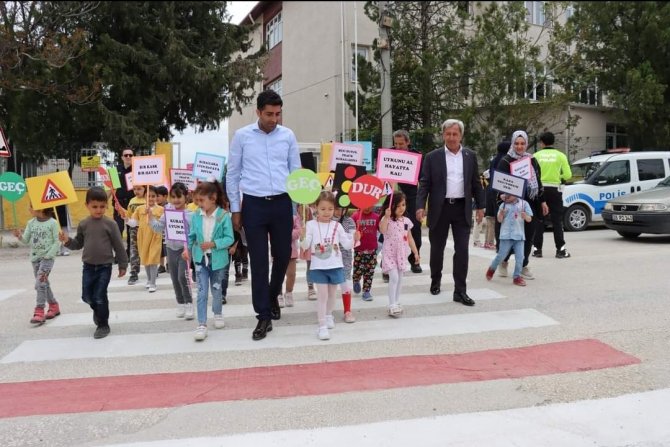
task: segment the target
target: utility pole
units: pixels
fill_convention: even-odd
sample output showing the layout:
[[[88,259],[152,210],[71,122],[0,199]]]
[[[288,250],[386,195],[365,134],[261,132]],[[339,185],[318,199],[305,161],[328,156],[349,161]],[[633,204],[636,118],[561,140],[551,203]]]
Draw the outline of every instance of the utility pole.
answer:
[[[391,72],[390,43],[388,31],[392,26],[393,21],[387,11],[388,2],[384,1],[379,1],[379,33],[378,48],[380,49],[381,65],[381,96],[380,100],[381,104],[381,134],[382,147],[387,148],[392,147],[392,111]]]

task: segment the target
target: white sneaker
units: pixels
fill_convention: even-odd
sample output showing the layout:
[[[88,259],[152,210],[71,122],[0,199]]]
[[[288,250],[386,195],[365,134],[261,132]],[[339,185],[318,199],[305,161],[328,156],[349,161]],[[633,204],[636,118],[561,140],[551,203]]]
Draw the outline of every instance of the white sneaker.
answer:
[[[283,295],[281,294],[277,296],[278,302],[278,304],[280,308],[284,308],[285,306],[285,300]]]
[[[183,318],[185,315],[185,305],[183,304],[178,304],[177,306],[176,313],[176,317],[179,318]]]
[[[501,277],[507,277],[508,275],[508,269],[507,271],[508,266],[508,262],[504,261],[500,263],[500,264],[498,267],[498,275]]]
[[[216,329],[220,329],[224,328],[225,324],[224,320],[223,315],[219,314],[218,315],[214,315],[214,326]]]
[[[317,299],[316,293],[315,289],[311,288],[312,289],[308,289],[308,300],[312,300],[312,301]]]
[[[388,314],[390,317],[397,318],[401,315],[403,311],[401,307],[395,304],[388,307]]]
[[[147,281],[145,285],[145,289],[146,289],[148,290],[151,286],[149,282]]]
[[[333,315],[327,315],[326,318],[326,325],[328,329],[334,329],[335,327],[335,321]]]
[[[318,338],[321,340],[329,340],[330,338],[328,327],[324,326],[320,326],[318,330]]]
[[[521,270],[521,275],[524,279],[531,280],[535,279],[528,267],[523,267],[522,272]]]
[[[207,328],[205,325],[202,325],[198,326],[195,332],[194,337],[196,341],[200,341],[204,340],[207,336]]]
[[[151,294],[152,293],[156,292],[157,288],[155,285],[150,285],[148,288],[148,290]]]
[[[294,302],[292,294],[292,292],[286,292],[284,296],[285,302],[286,307],[292,307],[294,306]]]
[[[193,303],[188,303],[186,304],[185,305],[185,314],[184,316],[185,320],[193,320],[194,318],[194,310]]]

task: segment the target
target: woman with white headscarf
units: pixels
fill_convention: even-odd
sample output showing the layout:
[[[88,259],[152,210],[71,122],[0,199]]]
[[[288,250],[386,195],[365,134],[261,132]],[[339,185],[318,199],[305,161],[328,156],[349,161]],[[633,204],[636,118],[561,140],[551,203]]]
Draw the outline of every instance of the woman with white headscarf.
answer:
[[[531,162],[531,173],[530,178],[526,183],[526,189],[522,198],[528,202],[533,212],[533,217],[531,221],[524,224],[525,235],[523,269],[521,275],[525,279],[535,279],[528,267],[529,259],[533,243],[534,232],[537,227],[538,216],[548,214],[549,210],[544,198],[543,187],[541,181],[541,172],[540,167],[536,159],[532,155],[527,152],[528,144],[528,136],[523,130],[518,130],[513,133],[510,147],[507,153],[500,161],[496,169],[505,173],[512,173],[511,164],[524,158],[529,157]],[[508,257],[500,265],[498,271],[500,276],[507,276],[507,265]]]

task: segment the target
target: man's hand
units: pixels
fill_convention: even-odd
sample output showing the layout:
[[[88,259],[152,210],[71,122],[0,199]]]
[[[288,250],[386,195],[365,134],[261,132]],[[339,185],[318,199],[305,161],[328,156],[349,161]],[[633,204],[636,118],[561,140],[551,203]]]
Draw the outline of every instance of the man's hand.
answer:
[[[415,214],[416,220],[420,223],[423,221],[424,217],[424,209],[417,209]]]
[[[483,221],[484,215],[484,209],[477,209],[476,212],[476,221],[477,223],[481,223]]]
[[[543,216],[545,216],[549,214],[549,210],[548,206],[546,202],[542,202],[541,206],[542,208],[542,212]]]
[[[242,222],[241,213],[239,212],[235,212],[233,213],[232,214],[232,220],[233,228],[234,230],[239,232],[240,231],[242,226]]]
[[[124,277],[126,273],[126,269],[123,269],[119,268],[118,275],[119,279],[120,278]]]

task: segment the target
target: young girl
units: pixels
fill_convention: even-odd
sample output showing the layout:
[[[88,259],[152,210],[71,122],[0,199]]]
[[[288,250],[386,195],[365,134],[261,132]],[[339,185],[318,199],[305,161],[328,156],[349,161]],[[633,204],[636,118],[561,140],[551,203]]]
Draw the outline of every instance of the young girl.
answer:
[[[377,255],[378,243],[377,234],[379,219],[379,215],[373,211],[372,207],[356,211],[351,217],[357,225],[361,235],[361,242],[359,246],[355,247],[353,282],[353,290],[357,294],[361,292],[361,277],[363,280],[362,290],[363,292],[362,299],[370,302],[373,298],[370,292],[377,262]]]
[[[515,266],[513,276],[513,284],[520,286],[525,286],[526,282],[521,276],[523,266],[525,237],[524,222],[531,222],[533,214],[531,207],[526,201],[517,197],[507,194],[502,194],[500,198],[504,201],[500,204],[497,220],[501,223],[501,227],[499,239],[499,250],[496,256],[487,270],[486,275],[487,280],[491,280],[500,262],[513,250],[515,258]]]
[[[308,249],[311,254],[311,263],[308,272],[308,280],[316,284],[318,304],[317,313],[319,327],[317,335],[320,340],[326,340],[330,339],[329,329],[334,328],[335,324],[332,314],[337,286],[345,282],[341,250],[340,246],[346,249],[352,249],[354,241],[361,237],[357,231],[352,238],[338,222],[332,220],[335,206],[335,196],[330,191],[322,191],[316,201],[317,218],[306,223],[305,234],[301,245],[303,249]]]
[[[278,302],[280,307],[293,307],[294,303],[293,296],[292,294],[296,278],[297,261],[299,253],[299,242],[302,226],[302,220],[298,213],[293,214],[293,222],[292,241],[291,245],[292,249],[291,253],[291,257],[287,268],[285,280],[286,280],[285,293],[278,296]]]
[[[298,205],[297,209],[297,213],[302,219],[304,215],[304,221],[308,222],[314,218],[315,212],[312,207],[313,206]],[[306,270],[309,271],[311,263],[311,249],[303,249],[300,246],[299,259],[305,260],[306,264]],[[316,292],[314,287],[314,283],[307,278],[308,294],[307,296],[308,300],[316,300]]]
[[[127,225],[126,228],[129,235],[130,245],[129,249],[130,257],[130,276],[128,280],[128,285],[133,285],[137,283],[140,269],[140,261],[137,240],[137,233],[138,229]],[[115,208],[120,216],[132,216],[139,206],[146,204],[146,187],[142,185],[133,186],[133,193],[136,195],[130,201],[127,209],[123,209],[118,203],[115,203]]]
[[[156,292],[156,281],[158,274],[158,266],[160,262],[163,236],[162,232],[158,233],[153,230],[151,224],[151,220],[162,217],[164,211],[163,207],[157,204],[157,191],[155,186],[148,186],[147,203],[136,208],[131,217],[127,219],[127,226],[137,229],[137,249],[139,254],[140,264],[145,266],[145,271],[147,278],[146,288],[151,293]]]
[[[182,257],[182,253],[184,250],[184,243],[176,241],[166,240],[167,266],[173,286],[177,303],[176,317],[191,320],[194,318],[194,311],[191,291],[187,277],[187,264]],[[176,182],[172,186],[169,193],[170,203],[166,204],[165,209],[170,210],[183,211],[185,214],[187,229],[193,213],[186,208],[186,202],[188,191],[187,186],[180,182]],[[152,218],[151,223],[152,229],[156,232],[163,233],[165,226],[165,216],[164,214],[158,219]]]
[[[382,270],[389,275],[389,302],[388,315],[395,318],[402,314],[403,310],[399,302],[403,272],[406,270],[406,265],[409,249],[414,255],[416,264],[420,263],[419,255],[410,231],[413,225],[409,218],[404,216],[406,209],[406,197],[401,191],[396,191],[386,201],[383,207],[384,212],[380,224],[380,231],[384,236],[384,243],[382,249]],[[392,199],[392,206],[389,207],[389,199]]]
[[[41,210],[33,210],[31,205],[30,210],[33,217],[28,222],[24,232],[19,229],[14,230],[14,235],[23,242],[31,246],[30,256],[35,278],[35,288],[37,292],[36,303],[33,316],[29,322],[35,324],[42,324],[47,319],[52,319],[60,314],[59,304],[53,295],[48,278],[54,264],[54,260],[60,248],[59,232],[60,228],[54,217],[53,207]],[[48,310],[45,317],[45,305],[48,301],[49,305]]]
[[[208,287],[212,291],[212,310],[214,314],[214,327],[219,329],[225,326],[222,311],[222,297],[221,286],[225,269],[227,269],[229,257],[228,249],[234,242],[231,214],[223,209],[226,198],[221,185],[217,180],[213,182],[201,182],[196,188],[194,195],[199,205],[199,210],[193,214],[188,239],[188,250],[182,253],[183,259],[188,262],[191,256],[195,264],[196,274],[198,284],[197,307],[198,326],[195,332],[195,341],[203,341],[207,336],[207,315]]]
[[[344,313],[343,318],[346,323],[353,323],[356,321],[351,309],[352,276],[353,258],[353,250],[344,248],[341,244],[340,249],[342,256],[343,265],[345,280],[340,286],[342,294],[343,308]],[[356,224],[351,217],[347,216],[346,213],[340,206],[336,205],[333,220],[339,222],[347,233],[352,234],[356,231]]]

